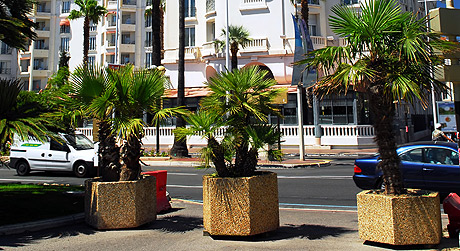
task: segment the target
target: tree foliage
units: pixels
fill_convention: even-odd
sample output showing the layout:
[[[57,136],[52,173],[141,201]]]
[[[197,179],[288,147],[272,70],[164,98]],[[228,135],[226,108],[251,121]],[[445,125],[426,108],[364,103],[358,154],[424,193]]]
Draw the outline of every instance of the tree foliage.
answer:
[[[38,28],[36,24],[26,16],[33,10],[34,1],[30,0],[0,0],[0,40],[12,47],[22,50],[26,50],[29,45],[29,41],[36,38],[36,33],[34,32],[34,28]]]

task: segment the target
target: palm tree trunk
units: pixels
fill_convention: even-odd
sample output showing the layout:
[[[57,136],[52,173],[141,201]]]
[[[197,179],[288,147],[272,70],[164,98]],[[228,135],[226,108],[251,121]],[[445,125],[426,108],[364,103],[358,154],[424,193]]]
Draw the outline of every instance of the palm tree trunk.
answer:
[[[136,137],[131,137],[128,141],[123,144],[122,152],[122,156],[123,164],[121,168],[120,181],[129,181],[136,180],[139,178],[141,171],[140,159],[141,153],[141,144],[140,140]]]
[[[385,190],[385,194],[402,194],[405,192],[402,181],[400,169],[400,160],[396,151],[397,147],[393,131],[394,109],[393,101],[391,96],[384,94],[384,89],[383,84],[372,87],[369,98],[370,104],[370,109],[373,113],[374,117],[375,138],[380,156],[381,161],[379,162],[377,167],[383,171]]]
[[[177,102],[177,106],[185,106],[185,5],[184,0],[179,0],[179,51],[178,74],[178,83]],[[174,144],[171,150],[171,155],[175,157],[188,157],[188,151],[186,143],[186,139],[179,139],[176,135],[174,138]],[[185,127],[186,123],[182,116],[178,115],[176,119],[176,128],[181,127]]]
[[[224,151],[221,146],[217,141],[215,138],[210,138],[208,141],[208,145],[212,150],[212,155],[211,159],[214,165],[219,176],[220,177],[227,177],[231,176],[231,175],[228,169],[225,164]]]
[[[231,69],[229,70],[233,71],[234,69],[238,69],[238,51],[238,44],[234,43],[233,43],[231,45],[230,51],[231,49]]]
[[[160,8],[161,0],[153,0],[152,3],[152,64],[158,66],[162,65],[161,64],[161,36],[160,34],[161,30],[160,25],[161,27],[161,23]]]
[[[86,67],[88,63],[89,39],[89,28],[90,21],[88,17],[86,17],[84,18],[83,35],[84,35],[83,42],[83,62]]]
[[[308,0],[301,0],[301,16],[304,21],[305,21],[307,28],[308,28],[309,11],[308,2]]]
[[[116,146],[115,138],[111,134],[111,128],[110,124],[105,121],[98,122],[99,131],[98,129],[99,137],[99,151],[98,149],[99,157],[99,168],[103,181],[119,181],[120,165],[119,161],[120,157],[119,152],[119,147]]]

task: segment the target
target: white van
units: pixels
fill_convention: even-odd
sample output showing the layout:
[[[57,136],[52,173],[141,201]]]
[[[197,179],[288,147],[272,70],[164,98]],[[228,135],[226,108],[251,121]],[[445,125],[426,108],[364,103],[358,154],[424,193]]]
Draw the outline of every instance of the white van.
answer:
[[[58,134],[62,141],[58,141],[51,139],[47,142],[42,142],[34,140],[23,141],[16,139],[10,149],[10,167],[16,169],[18,175],[23,176],[29,174],[30,171],[72,171],[78,177],[85,177],[93,173],[97,164],[97,148],[95,151],[94,144],[84,134]]]

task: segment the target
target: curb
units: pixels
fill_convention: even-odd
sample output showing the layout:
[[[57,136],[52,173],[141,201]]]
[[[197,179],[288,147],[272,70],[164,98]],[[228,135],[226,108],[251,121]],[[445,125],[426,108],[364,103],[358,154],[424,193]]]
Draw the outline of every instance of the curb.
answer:
[[[287,163],[283,164],[267,163],[260,163],[257,165],[258,167],[279,168],[300,168],[319,167],[324,166],[329,164],[331,162],[328,160],[318,160],[318,161],[311,163],[293,163],[291,164]],[[198,162],[166,161],[142,161],[149,166],[154,167],[200,167],[202,163]]]
[[[84,222],[85,217],[84,213],[79,213],[71,215],[48,219],[41,220],[37,221],[22,223],[0,226],[0,236],[18,234],[29,232],[39,231],[47,229],[65,226],[73,224],[78,224]]]

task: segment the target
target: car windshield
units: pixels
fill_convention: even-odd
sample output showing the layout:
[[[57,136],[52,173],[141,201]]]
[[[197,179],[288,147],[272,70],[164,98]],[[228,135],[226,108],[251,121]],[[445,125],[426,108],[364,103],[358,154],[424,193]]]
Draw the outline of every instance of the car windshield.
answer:
[[[65,138],[71,146],[77,150],[85,150],[92,149],[94,148],[94,144],[85,136],[81,134],[76,134],[72,135],[66,134],[64,136]]]

